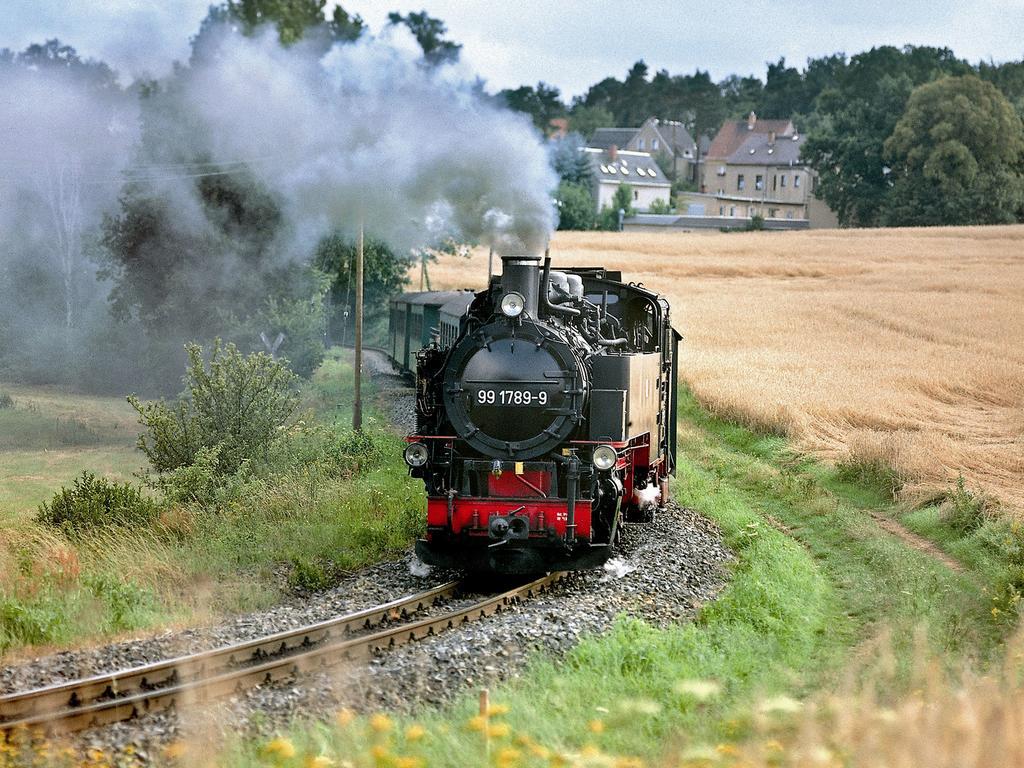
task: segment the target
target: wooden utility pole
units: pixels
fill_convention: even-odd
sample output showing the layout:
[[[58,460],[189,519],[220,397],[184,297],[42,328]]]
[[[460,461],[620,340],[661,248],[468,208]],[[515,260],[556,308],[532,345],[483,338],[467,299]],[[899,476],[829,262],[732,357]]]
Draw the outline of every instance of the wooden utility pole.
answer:
[[[363,276],[364,254],[364,230],[362,217],[360,220],[356,259],[356,272],[355,279],[356,285],[355,308],[355,338],[354,383],[355,392],[353,414],[353,429],[360,432],[362,428],[362,413],[361,390],[363,327]]]
[[[488,279],[486,285],[489,289],[491,277],[493,273],[493,260],[494,250],[492,245],[489,250],[488,261]]]

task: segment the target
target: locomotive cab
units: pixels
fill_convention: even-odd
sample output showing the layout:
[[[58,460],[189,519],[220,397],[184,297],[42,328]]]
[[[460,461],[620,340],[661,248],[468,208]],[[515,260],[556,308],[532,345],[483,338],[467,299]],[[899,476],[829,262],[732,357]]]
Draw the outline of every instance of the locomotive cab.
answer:
[[[428,498],[426,538],[417,541],[417,554],[429,564],[506,573],[526,573],[597,567],[609,557],[623,521],[647,519],[667,494],[667,477],[674,472],[675,385],[677,334],[670,327],[667,302],[639,286],[622,284],[619,275],[599,268],[552,272],[549,260],[522,256],[503,259],[503,273],[468,306],[458,335],[450,345],[431,344],[417,354],[417,434],[409,437],[405,457],[413,475],[424,480]]]

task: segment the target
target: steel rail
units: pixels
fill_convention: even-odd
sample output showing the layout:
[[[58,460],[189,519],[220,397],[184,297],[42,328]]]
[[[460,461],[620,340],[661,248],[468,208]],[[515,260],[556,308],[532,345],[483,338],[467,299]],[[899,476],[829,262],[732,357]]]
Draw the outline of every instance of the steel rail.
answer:
[[[50,713],[81,708],[94,703],[216,674],[220,671],[263,660],[268,657],[294,653],[357,631],[370,629],[388,620],[396,620],[454,595],[460,587],[460,582],[450,581],[437,587],[343,616],[231,645],[82,679],[0,696],[0,731],[10,729],[14,723]]]
[[[0,719],[16,705],[46,701],[53,707],[35,703],[0,722],[0,733],[25,728],[65,733],[105,725],[181,706],[209,703],[261,685],[327,669],[341,662],[368,659],[383,651],[494,614],[550,586],[564,575],[556,572],[465,607],[354,638],[339,637],[344,630],[322,635],[319,642],[305,642],[305,635],[314,636],[326,625],[340,626],[361,621],[360,629],[370,617],[395,618],[412,605],[421,605],[455,593],[460,585],[454,581],[429,591],[311,627],[156,664],[0,698]],[[153,685],[142,671],[155,668],[166,674]],[[229,660],[230,666],[207,668],[212,656]],[[119,675],[127,675],[133,686],[126,692]],[[237,668],[237,664],[265,658],[262,662]],[[185,675],[177,671],[184,666],[191,674]]]

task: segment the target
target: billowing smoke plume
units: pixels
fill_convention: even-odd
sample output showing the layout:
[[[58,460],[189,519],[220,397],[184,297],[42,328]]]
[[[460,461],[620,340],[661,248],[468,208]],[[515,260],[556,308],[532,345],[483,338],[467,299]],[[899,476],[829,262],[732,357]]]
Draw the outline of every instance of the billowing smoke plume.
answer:
[[[0,356],[7,378],[12,370],[29,379],[51,379],[53,371],[71,368],[82,355],[83,336],[97,323],[108,323],[105,299],[109,287],[96,280],[97,265],[91,257],[100,216],[116,202],[121,179],[119,173],[127,164],[137,136],[137,102],[117,86],[113,73],[103,66],[68,58],[68,51],[52,45],[31,50],[18,62],[0,56]]]
[[[367,235],[388,243],[399,256],[450,239],[491,244],[500,252],[540,252],[555,224],[550,195],[557,182],[539,138],[527,118],[501,109],[455,68],[426,66],[411,36],[393,28],[384,36],[330,46],[317,37],[283,48],[273,28],[246,37],[229,23],[207,24],[195,43],[191,61],[164,82],[141,84],[123,91],[106,68],[16,66],[0,59],[0,283],[0,362],[20,372],[92,361],[109,373],[109,358],[132,346],[155,358],[154,329],[164,333],[165,349],[178,348],[195,329],[174,325],[177,317],[233,322],[254,309],[247,297],[273,295],[282,267],[308,263],[320,239],[334,231],[353,235],[362,221]],[[146,319],[147,290],[172,294],[171,311]],[[125,280],[133,260],[146,266],[158,279]],[[118,261],[111,251],[143,243]],[[178,258],[176,273],[159,262]],[[231,291],[233,285],[248,282],[252,291]],[[121,310],[116,326],[107,305]]]
[[[272,29],[249,39],[225,27],[222,41],[189,78],[182,96],[207,126],[214,158],[258,158],[251,167],[286,200],[288,215],[303,235],[316,237],[328,229],[364,218],[366,229],[401,250],[447,235],[495,245],[499,251],[542,251],[555,220],[549,193],[558,183],[528,119],[491,105],[448,68],[425,67],[410,36],[394,28],[386,41],[365,38],[353,44],[337,45],[320,57],[312,46],[281,48]]]

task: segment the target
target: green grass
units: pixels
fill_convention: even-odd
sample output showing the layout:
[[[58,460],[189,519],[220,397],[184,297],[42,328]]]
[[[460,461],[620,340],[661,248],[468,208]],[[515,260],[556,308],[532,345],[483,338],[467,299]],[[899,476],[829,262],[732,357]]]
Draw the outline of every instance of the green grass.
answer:
[[[963,664],[982,666],[996,657],[1009,627],[990,614],[990,598],[980,587],[1001,572],[987,560],[965,560],[966,571],[960,574],[881,529],[867,513],[899,514],[877,484],[850,481],[850,475],[791,455],[783,439],[754,433],[708,415],[685,390],[681,395],[680,468],[673,489],[682,503],[697,508],[717,523],[736,557],[726,589],[691,624],[659,630],[633,619],[620,618],[611,633],[586,640],[558,664],[536,657],[526,674],[491,695],[510,707],[514,733],[529,736],[524,751],[537,744],[565,754],[593,745],[607,754],[639,756],[657,762],[696,746],[742,739],[751,731],[759,702],[782,695],[801,698],[835,687],[841,676],[850,672],[883,684],[883,695],[894,695],[912,683],[910,670],[923,642],[955,671]],[[480,735],[467,729],[477,704],[469,695],[449,710],[429,711],[416,719],[432,736],[413,745],[375,732],[362,720],[341,729],[333,724],[297,727],[288,735],[303,755],[326,754],[370,763],[370,744],[440,765],[488,764]],[[228,764],[259,764],[259,745],[238,744],[226,758]],[[693,693],[701,688],[687,681],[714,682],[719,690],[704,701]],[[598,718],[606,725],[600,735],[588,731],[588,723]],[[497,739],[491,750],[514,745],[505,737]],[[894,671],[883,670],[891,652]],[[981,547],[960,536],[965,548]],[[403,717],[399,730],[412,721]]]
[[[128,480],[145,463],[134,446],[136,433],[134,413],[123,398],[84,395],[53,387],[5,386],[1,389],[13,398],[13,407],[0,409],[0,523],[24,521],[59,488],[87,469],[117,480]]]
[[[237,476],[204,504],[165,505],[157,525],[129,530],[108,529],[70,541],[28,520],[36,505],[74,475],[56,477],[56,467],[83,466],[101,474],[120,457],[114,448],[86,448],[61,457],[53,468],[39,466],[54,453],[26,451],[0,452],[0,466],[13,469],[1,491],[28,508],[16,507],[0,520],[0,651],[30,645],[62,645],[168,623],[197,623],[228,613],[267,607],[297,589],[319,589],[334,583],[343,573],[403,552],[422,527],[422,485],[409,478],[402,456],[402,443],[372,411],[373,391],[367,383],[366,440],[354,440],[351,433],[351,365],[344,353],[333,350],[303,394],[304,411],[289,438],[279,442],[267,467]],[[60,397],[45,393],[59,411]],[[142,464],[141,453],[131,453],[136,467]]]

